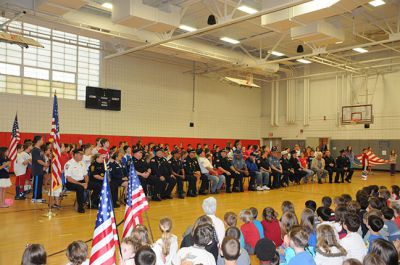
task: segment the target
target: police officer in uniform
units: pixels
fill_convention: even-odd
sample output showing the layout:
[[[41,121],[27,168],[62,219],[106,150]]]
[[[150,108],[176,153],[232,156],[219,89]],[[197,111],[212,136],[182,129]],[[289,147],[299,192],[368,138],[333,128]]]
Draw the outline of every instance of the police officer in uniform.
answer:
[[[196,197],[197,195],[197,179],[201,177],[201,174],[199,165],[196,157],[196,153],[195,150],[191,149],[187,151],[190,153],[189,154],[187,158],[183,161],[185,176],[187,178],[188,182],[188,187],[187,196],[190,197]]]
[[[171,166],[172,174],[175,178],[177,183],[177,188],[178,198],[183,199],[184,199],[183,181],[185,181],[185,174],[182,161],[180,159],[180,155],[179,151],[175,149],[171,153],[172,157],[169,161]]]
[[[141,149],[139,148],[135,148],[132,153],[133,157],[133,164],[142,186],[144,191],[147,197],[149,195],[148,186],[148,185],[152,186],[154,191],[152,196],[154,201],[159,201],[162,199],[157,195],[161,191],[162,187],[161,183],[155,176],[151,175],[151,170],[149,166],[143,157],[143,153]]]
[[[228,193],[235,192],[240,192],[241,182],[242,184],[243,179],[243,175],[239,172],[232,166],[232,162],[228,159],[227,155],[227,151],[228,150],[224,149],[220,151],[218,158],[215,159],[215,167],[220,170],[224,174],[226,181],[226,192]],[[231,179],[234,178],[233,188],[231,191]]]
[[[271,187],[269,188],[280,188],[281,186],[281,176],[283,172],[281,164],[279,158],[277,147],[276,148],[275,146],[271,148],[271,155],[269,158],[269,163],[271,170],[271,175],[273,179],[273,183],[270,182]]]
[[[163,150],[159,148],[155,149],[156,156],[150,160],[150,164],[151,174],[157,178],[161,181],[161,190],[155,191],[159,198],[166,199],[172,199],[171,193],[176,184],[176,179],[173,177],[170,163],[166,160],[163,154]]]
[[[64,167],[64,172],[66,180],[66,186],[68,190],[75,191],[77,200],[78,207],[77,211],[80,213],[85,213],[84,206],[84,193],[88,186],[88,181],[87,170],[85,165],[82,161],[83,155],[83,151],[80,149],[75,149],[73,152],[73,158],[66,163]]]
[[[99,204],[101,191],[102,189],[103,179],[105,175],[104,158],[104,156],[100,154],[95,154],[93,157],[93,161],[90,166],[89,169],[89,178],[88,189],[93,191],[91,197],[91,206],[93,209],[97,209]]]
[[[118,208],[121,206],[117,203],[118,197],[118,190],[119,186],[125,187],[126,188],[128,184],[128,180],[127,173],[125,166],[123,165],[121,161],[123,157],[123,152],[117,152],[112,155],[112,159],[113,160],[108,163],[108,168],[110,179],[110,187],[114,208]]]

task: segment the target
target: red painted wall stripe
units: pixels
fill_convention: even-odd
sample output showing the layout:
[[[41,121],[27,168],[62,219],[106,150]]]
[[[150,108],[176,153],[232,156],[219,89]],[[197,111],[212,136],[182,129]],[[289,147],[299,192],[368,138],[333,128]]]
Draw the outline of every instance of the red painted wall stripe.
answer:
[[[182,143],[185,148],[190,143],[194,148],[197,143],[203,144],[207,144],[211,147],[214,143],[222,147],[226,146],[226,144],[229,140],[233,145],[234,139],[206,138],[195,138],[173,137],[137,136],[126,136],[104,135],[97,135],[75,134],[63,134],[61,131],[61,143],[79,143],[79,139],[84,143],[90,143],[95,144],[95,140],[97,137],[101,137],[109,139],[110,143],[110,147],[114,145],[118,146],[120,141],[127,141],[130,145],[135,144],[139,139],[145,144],[152,142],[155,143],[160,143],[167,144],[171,147],[176,144],[179,146]],[[8,147],[10,143],[11,132],[0,132],[0,146],[4,146]],[[20,132],[21,136],[21,143],[26,139],[33,139],[34,135],[43,135],[47,142],[50,134],[40,133],[28,133]],[[244,146],[257,144],[261,144],[259,140],[247,139],[241,139]]]

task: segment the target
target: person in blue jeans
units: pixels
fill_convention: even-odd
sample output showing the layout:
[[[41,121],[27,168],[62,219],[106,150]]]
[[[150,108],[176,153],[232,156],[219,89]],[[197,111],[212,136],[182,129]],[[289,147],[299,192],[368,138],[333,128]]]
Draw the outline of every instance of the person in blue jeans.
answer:
[[[294,226],[289,233],[290,247],[293,248],[296,254],[289,262],[288,265],[316,265],[316,264],[313,257],[311,253],[306,250],[308,245],[309,235],[305,229],[301,226]]]

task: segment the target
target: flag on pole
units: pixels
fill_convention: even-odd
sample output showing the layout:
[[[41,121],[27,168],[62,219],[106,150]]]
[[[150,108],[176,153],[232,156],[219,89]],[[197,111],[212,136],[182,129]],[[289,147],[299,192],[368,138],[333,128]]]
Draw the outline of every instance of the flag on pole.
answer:
[[[389,160],[385,160],[379,157],[374,153],[372,151],[368,151],[366,154],[368,157],[368,161],[369,165],[373,166],[387,164],[391,162]],[[362,161],[362,155],[363,155],[362,153],[356,157],[359,161]]]
[[[95,227],[93,237],[92,246],[89,265],[112,265],[117,264],[116,259],[116,246],[118,246],[118,238],[115,219],[112,204],[108,182],[108,171],[106,171],[103,181],[102,188]]]
[[[12,129],[11,136],[11,142],[9,148],[9,158],[12,162],[13,161],[16,159],[17,155],[17,145],[19,144],[20,138],[19,128],[17,115],[16,113]]]
[[[141,218],[142,213],[148,209],[148,203],[144,192],[139,179],[136,173],[136,171],[133,163],[131,163],[129,175],[127,195],[127,199],[125,211],[123,233],[123,238],[131,234],[132,231],[135,226],[142,223],[142,216]]]
[[[60,136],[58,110],[58,104],[57,97],[58,96],[54,95],[53,107],[52,120],[52,124],[50,136],[50,141],[52,144],[52,153],[53,151],[52,160],[52,168],[51,172],[52,182],[52,188],[53,192],[57,190],[62,188],[62,179],[61,181],[62,170],[60,161],[61,159]]]

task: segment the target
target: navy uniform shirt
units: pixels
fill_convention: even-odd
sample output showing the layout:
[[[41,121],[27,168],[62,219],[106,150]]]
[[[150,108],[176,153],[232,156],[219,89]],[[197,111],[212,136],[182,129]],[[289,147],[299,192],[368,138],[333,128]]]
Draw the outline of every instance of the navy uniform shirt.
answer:
[[[120,162],[115,161],[108,163],[108,168],[110,175],[111,180],[118,180],[122,181],[123,178],[127,176],[125,166],[120,163]]]
[[[288,158],[283,158],[282,156],[281,161],[282,169],[285,171],[287,171],[291,169],[292,169],[291,163],[290,162]]]
[[[332,156],[326,157],[328,156],[324,157],[325,163],[325,168],[329,168],[333,169],[335,166],[335,161],[333,157]],[[333,164],[333,166],[330,166],[330,164]]]
[[[343,157],[344,156],[339,156],[336,161],[336,164],[337,168],[342,169],[346,167],[349,168],[350,164],[350,162],[349,158],[345,156]]]
[[[139,160],[134,157],[133,158],[133,163],[136,171],[142,173],[146,172],[149,168],[149,167],[144,158],[143,158]]]
[[[193,175],[195,171],[200,171],[200,167],[198,163],[197,158],[191,158],[188,156],[184,162],[184,167],[185,173],[189,175]]]
[[[44,153],[40,148],[34,147],[31,152],[32,158],[32,175],[35,176],[39,175],[43,175],[44,171],[43,170],[43,166],[36,161],[40,160],[45,161],[44,157]]]
[[[223,157],[215,159],[215,166],[216,168],[220,167],[227,171],[231,171],[231,167],[232,163],[231,162],[228,158],[229,157]]]
[[[179,160],[175,160],[174,158],[172,158],[168,161],[170,162],[172,172],[176,173],[174,174],[182,175],[183,165],[182,161],[178,159]]]
[[[99,163],[95,161],[94,161],[89,168],[89,180],[93,182],[97,182],[101,183],[104,181],[95,178],[94,175],[99,175],[102,177],[104,177],[105,173],[104,165],[103,163]]]
[[[150,166],[152,174],[158,177],[162,176],[165,177],[170,177],[172,173],[171,172],[171,167],[167,160],[163,157],[161,157],[163,158],[155,157],[150,160]]]

